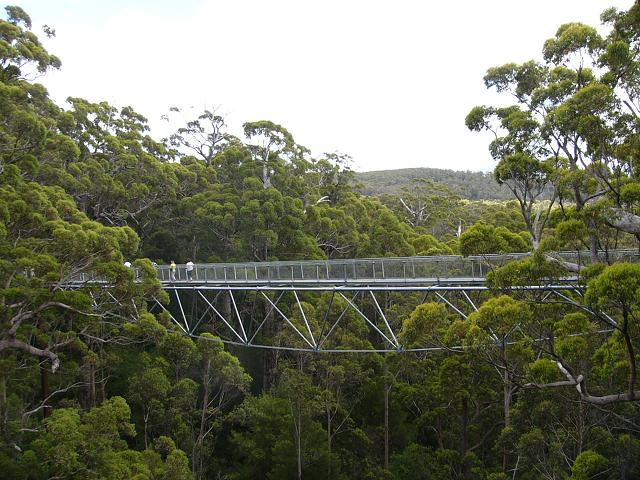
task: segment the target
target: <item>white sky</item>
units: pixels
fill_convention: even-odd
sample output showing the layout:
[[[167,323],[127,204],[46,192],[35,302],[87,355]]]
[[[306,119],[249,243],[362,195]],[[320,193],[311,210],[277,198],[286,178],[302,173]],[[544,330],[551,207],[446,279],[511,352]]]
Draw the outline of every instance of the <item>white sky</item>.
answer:
[[[562,24],[573,20],[599,26],[599,13],[610,6],[628,10],[633,0],[464,0],[452,1],[402,0],[389,1],[355,0],[15,0],[32,18],[34,29],[50,51],[62,58],[62,69],[40,79],[61,106],[68,96],[82,97],[95,102],[105,100],[118,107],[129,105],[148,118],[157,139],[170,133],[160,118],[172,105],[186,108],[188,118],[214,106],[226,117],[230,132],[240,136],[242,122],[267,119],[282,125],[315,155],[336,151],[352,155],[356,171],[414,167],[429,167],[488,171],[494,167],[487,150],[489,136],[467,131],[463,119],[474,105],[495,103],[497,98],[485,90],[482,79],[487,67],[541,58],[542,43]],[[47,40],[41,32],[43,23],[56,29],[57,38]]]

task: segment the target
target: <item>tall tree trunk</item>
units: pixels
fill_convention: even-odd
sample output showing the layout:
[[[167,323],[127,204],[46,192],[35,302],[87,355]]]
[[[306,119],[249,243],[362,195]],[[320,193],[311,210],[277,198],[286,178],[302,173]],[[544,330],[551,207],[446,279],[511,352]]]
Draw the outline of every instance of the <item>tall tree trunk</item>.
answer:
[[[534,236],[532,236],[532,242],[533,250],[535,251],[539,250],[540,245],[540,241]]]
[[[585,439],[585,429],[586,431],[585,424],[585,402],[580,400],[578,404],[578,431],[577,454],[582,453]]]
[[[503,378],[503,398],[504,420],[504,424],[505,428],[510,426],[510,406],[512,397],[512,393],[506,353],[506,346],[503,342],[502,347],[502,356]],[[506,473],[508,460],[508,453],[505,447],[503,450],[503,472]]]
[[[150,410],[146,409],[145,409],[143,418],[144,422],[144,437],[145,451],[148,447],[148,421],[150,413]]]
[[[198,247],[197,242],[196,244],[197,237],[194,235],[192,238],[192,250],[191,261],[196,262]]]
[[[94,360],[90,358],[88,368],[88,407],[91,408],[95,406],[96,402],[96,368]]]
[[[267,162],[265,161],[263,164],[262,170],[263,188],[267,189],[271,187],[271,181],[269,169]]]
[[[302,436],[302,425],[301,410],[301,406],[298,406],[297,417],[296,441],[297,457],[297,479],[300,480],[302,479],[302,450],[301,446]]]
[[[504,419],[504,424],[507,428],[510,424],[510,408],[511,394],[510,389],[508,383],[504,383],[503,390],[503,397]],[[507,471],[508,455],[506,448],[503,448],[502,469],[504,474]],[[507,375],[505,371],[504,377],[505,375],[504,381],[507,382]]]
[[[468,422],[469,418],[468,405],[468,399],[465,397],[462,402],[462,446],[461,453],[464,455],[467,451],[469,447],[469,441]]]
[[[101,394],[100,403],[104,402],[106,399],[106,385],[107,379],[104,374],[104,368],[103,368],[99,371],[101,371],[100,392]]]
[[[328,480],[331,480],[332,476],[331,460],[332,448],[332,420],[330,403],[327,399],[325,402],[327,419],[327,443],[329,460],[328,464],[327,477]]]
[[[275,374],[277,370],[278,362],[278,351],[275,349],[267,349],[264,351],[263,364],[263,392],[268,392],[275,382]],[[270,305],[265,302],[264,305],[264,316],[267,316],[267,312],[269,312],[262,330],[264,335],[269,338],[275,338],[277,331],[274,319],[274,310],[270,309]]]
[[[384,370],[384,468],[388,470],[389,466],[389,394],[390,388],[388,382],[388,378],[389,370],[388,365],[385,357]]]
[[[49,384],[49,372],[47,368],[43,366],[40,367],[41,385],[42,394],[43,412],[43,416],[46,420],[51,414],[51,407],[47,404],[50,393]]]
[[[222,297],[222,310],[224,315],[226,319],[230,322],[233,317],[232,307],[230,294],[223,294]]]
[[[0,373],[0,433],[4,434],[7,421],[7,376]]]
[[[627,354],[629,358],[629,364],[630,370],[628,386],[629,384],[629,393],[631,400],[635,399],[635,388],[637,380],[637,370],[635,350],[632,341],[631,336],[629,333],[629,328],[628,321],[629,313],[625,307],[623,314],[624,323],[622,331],[627,349]]]
[[[591,263],[597,263],[598,261],[598,248],[597,237],[596,235],[592,233],[589,238],[590,244],[590,257]]]
[[[196,444],[197,448],[197,455],[196,453],[198,467],[197,472],[197,478],[199,479],[203,478],[203,450],[204,434],[206,426],[206,414],[209,401],[209,386],[211,363],[211,359],[207,360],[203,383],[204,389],[200,423],[200,428]],[[196,463],[196,458],[193,458],[194,466]]]
[[[512,392],[508,383],[505,383],[503,389],[503,398],[504,418],[504,422],[506,428],[510,425],[510,408]],[[505,373],[503,381],[508,382],[508,375],[509,374]]]

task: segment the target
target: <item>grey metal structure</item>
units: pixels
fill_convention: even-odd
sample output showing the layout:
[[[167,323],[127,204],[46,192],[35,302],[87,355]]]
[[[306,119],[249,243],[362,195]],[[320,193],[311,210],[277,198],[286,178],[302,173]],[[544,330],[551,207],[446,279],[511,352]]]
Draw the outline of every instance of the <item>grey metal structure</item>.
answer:
[[[159,278],[171,298],[171,305],[167,306],[156,300],[155,308],[164,311],[186,335],[197,337],[204,331],[214,333],[227,343],[252,347],[295,351],[339,353],[421,351],[438,350],[440,346],[406,349],[398,339],[402,324],[395,311],[400,304],[406,313],[409,303],[415,306],[428,300],[439,301],[465,320],[487,297],[486,276],[488,272],[511,261],[524,258],[531,254],[510,254],[479,256],[396,257],[340,260],[317,260],[282,262],[196,264],[189,280],[185,265],[178,266],[173,274],[168,266],[157,266]],[[579,301],[585,289],[577,275],[572,274],[549,283],[513,287],[515,291],[535,293],[539,301],[565,303],[615,322],[604,314],[591,311]],[[600,260],[609,262],[620,261],[637,262],[640,258],[636,251],[619,250],[599,253]],[[562,252],[553,255],[560,260],[581,265],[589,263],[589,252]],[[352,339],[350,344],[344,342],[347,337]]]
[[[511,261],[528,257],[529,253],[471,256],[432,256],[392,257],[334,260],[317,260],[235,263],[199,264],[193,269],[192,280],[188,280],[185,264],[176,268],[175,281],[172,280],[170,267],[165,265],[157,267],[159,279],[166,285],[209,285],[215,288],[222,286],[267,286],[284,285],[294,288],[298,286],[324,286],[330,289],[335,286],[381,285],[387,288],[404,285],[443,285],[484,284],[488,272]],[[599,253],[600,261],[638,261],[638,252],[625,249]],[[561,252],[553,255],[561,260],[581,265],[589,264],[589,252]]]

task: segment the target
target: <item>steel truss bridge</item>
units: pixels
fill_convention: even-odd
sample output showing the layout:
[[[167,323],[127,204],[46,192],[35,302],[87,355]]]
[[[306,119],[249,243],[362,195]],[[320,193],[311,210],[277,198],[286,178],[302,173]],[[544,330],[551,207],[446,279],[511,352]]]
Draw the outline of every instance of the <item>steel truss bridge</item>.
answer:
[[[453,256],[369,258],[365,259],[199,264],[189,273],[183,264],[173,270],[167,265],[157,267],[158,276],[172,303],[165,305],[156,299],[151,311],[164,311],[187,336],[198,337],[205,332],[216,334],[225,343],[249,347],[306,352],[331,352],[335,353],[425,351],[442,349],[437,346],[405,349],[398,338],[403,318],[418,305],[427,301],[443,303],[452,312],[465,319],[490,297],[486,280],[487,273],[512,261],[525,258],[530,254],[508,254],[463,257]],[[575,273],[552,282],[512,287],[518,293],[528,292],[539,302],[561,302],[602,317],[615,324],[615,320],[604,313],[591,311],[580,301],[586,287]],[[615,261],[637,262],[640,258],[636,251],[617,250],[599,253],[599,260],[611,263]],[[585,266],[589,262],[589,252],[562,252],[552,255],[559,260]],[[82,282],[92,282],[87,277]]]

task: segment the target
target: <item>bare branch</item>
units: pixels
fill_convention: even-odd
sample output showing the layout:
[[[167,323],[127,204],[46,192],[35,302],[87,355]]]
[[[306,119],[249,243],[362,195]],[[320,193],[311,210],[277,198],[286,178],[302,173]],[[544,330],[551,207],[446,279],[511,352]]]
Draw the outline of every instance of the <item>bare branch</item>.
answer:
[[[49,347],[42,349],[35,347],[15,338],[7,338],[9,339],[0,340],[0,352],[7,349],[12,348],[18,349],[35,356],[50,359],[52,364],[52,372],[55,372],[59,367],[59,359],[58,355],[50,350]]]
[[[589,403],[601,406],[616,403],[631,401],[636,401],[640,400],[640,391],[633,391],[624,393],[599,396],[589,395],[586,390],[586,382],[583,375],[574,376],[561,362],[557,362],[558,369],[566,376],[567,380],[542,384],[534,383],[529,383],[523,386],[526,388],[552,388],[570,386],[575,386],[582,400]]]

